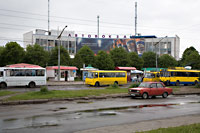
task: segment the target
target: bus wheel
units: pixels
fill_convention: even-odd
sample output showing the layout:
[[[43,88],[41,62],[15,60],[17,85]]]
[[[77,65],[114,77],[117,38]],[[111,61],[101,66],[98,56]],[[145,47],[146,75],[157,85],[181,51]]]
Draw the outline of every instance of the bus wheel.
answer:
[[[7,87],[6,83],[1,83],[0,86],[0,88],[6,88]]]
[[[36,86],[34,82],[30,82],[28,86],[31,88],[34,88]]]
[[[170,81],[167,81],[166,84],[168,86],[170,86]]]
[[[118,85],[118,82],[116,81],[113,83],[116,85]]]
[[[198,81],[195,81],[194,84],[197,85],[198,85]]]
[[[178,86],[180,85],[180,82],[178,81],[176,81],[175,85]]]
[[[146,93],[143,93],[142,97],[143,99],[147,99],[148,97],[148,93],[144,92]]]
[[[100,86],[99,82],[96,82],[95,85],[95,87],[99,87]]]

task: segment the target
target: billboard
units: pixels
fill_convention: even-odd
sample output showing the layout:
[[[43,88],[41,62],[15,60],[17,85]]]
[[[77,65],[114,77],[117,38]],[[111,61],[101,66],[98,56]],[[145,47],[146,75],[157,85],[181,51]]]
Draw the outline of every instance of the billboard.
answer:
[[[113,48],[120,47],[124,48],[126,51],[131,52],[135,52],[139,54],[137,55],[142,55],[145,50],[145,43],[144,39],[122,39],[116,38],[118,39],[104,38],[76,38],[76,43],[77,51],[82,47],[85,45],[89,46],[94,53],[97,54],[99,50],[104,50],[102,51],[110,52]]]

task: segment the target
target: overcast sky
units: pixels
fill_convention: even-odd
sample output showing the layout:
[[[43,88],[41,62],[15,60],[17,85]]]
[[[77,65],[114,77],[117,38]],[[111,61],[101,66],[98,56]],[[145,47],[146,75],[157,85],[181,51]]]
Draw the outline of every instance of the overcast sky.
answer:
[[[200,0],[165,0],[167,1],[159,0],[111,0],[50,0],[50,29],[62,29],[66,25],[68,25],[67,30],[75,31],[75,33],[82,34],[96,34],[97,30],[97,15],[100,15],[100,34],[123,35],[134,35],[135,33],[134,27],[135,19],[135,2],[137,2],[138,27],[136,31],[142,35],[155,35],[158,37],[162,37],[166,36],[173,37],[176,35],[180,37],[180,54],[188,47],[193,46],[200,52],[200,31],[200,19],[199,15],[200,11]],[[23,34],[27,32],[32,31],[38,28],[48,30],[48,0],[0,0],[0,45],[5,45],[6,42],[11,41],[17,41],[21,44],[23,44]]]

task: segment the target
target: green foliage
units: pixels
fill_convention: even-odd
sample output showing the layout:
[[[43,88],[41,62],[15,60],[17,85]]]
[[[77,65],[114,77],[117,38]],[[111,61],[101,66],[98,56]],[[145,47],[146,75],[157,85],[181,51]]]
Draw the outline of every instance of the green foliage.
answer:
[[[39,91],[40,92],[28,92],[21,94],[10,97],[7,99],[4,100],[10,101],[19,100],[23,100],[40,99],[44,99],[61,98],[68,98],[83,97],[96,96],[112,94],[127,93],[127,89],[124,89],[119,88],[115,89],[96,89],[80,90],[56,90],[50,91],[44,95],[44,94]]]
[[[117,66],[130,66],[130,60],[128,56],[128,52],[124,49],[122,47],[116,48],[118,47],[115,48],[110,51],[111,59],[113,60],[115,68]]]
[[[141,69],[143,67],[144,63],[143,59],[139,57],[137,53],[135,52],[131,52],[129,53],[130,65],[132,66],[138,68],[136,69]]]
[[[192,125],[187,125],[176,127],[162,128],[157,129],[149,131],[141,132],[136,132],[139,133],[199,133],[200,129],[200,124],[190,124]]]
[[[0,96],[4,96],[14,94],[17,92],[7,91],[0,91]]]
[[[46,87],[48,86],[41,86],[40,88],[40,92],[43,94],[45,94],[49,92],[48,88]]]
[[[178,63],[176,62],[178,61],[174,60],[176,59],[171,56],[167,54],[165,54],[160,57],[159,58],[159,63],[158,61],[159,67],[164,68],[172,67],[176,67]]]
[[[103,70],[112,70],[116,67],[114,67],[114,63],[109,54],[108,54],[104,51],[99,51],[97,56],[96,57],[96,67],[97,65],[98,69]]]
[[[5,48],[2,49],[1,47],[1,63],[0,65],[3,66],[11,64],[22,63],[24,60],[25,52],[24,50],[18,43],[14,42],[10,42],[6,44]]]
[[[139,86],[141,84],[137,83],[134,83],[130,85],[129,88],[135,88]]]
[[[144,52],[142,56],[142,57],[144,61],[144,66],[142,67],[146,68],[151,67],[156,67],[156,54],[153,52]]]
[[[26,63],[39,65],[43,67],[45,67],[48,61],[49,55],[49,53],[43,49],[44,48],[37,44],[34,45],[28,45],[28,47],[26,49],[25,61]]]
[[[191,52],[193,53],[189,53],[191,54],[185,57],[184,65],[188,65],[192,67],[192,69],[200,69],[200,56],[198,52]]]
[[[60,65],[62,65],[67,66],[71,64],[71,60],[68,52],[65,48],[61,46],[60,49]],[[57,66],[58,64],[58,47],[56,47],[52,49],[50,55],[50,59],[48,65],[51,66]]]
[[[78,52],[77,54],[79,54],[81,58],[83,63],[85,63],[86,67],[88,64],[92,64],[92,66],[95,66],[95,59],[94,52],[86,45],[84,45]]]
[[[116,83],[114,84],[108,85],[110,86],[105,89],[119,89],[118,83],[117,85]]]

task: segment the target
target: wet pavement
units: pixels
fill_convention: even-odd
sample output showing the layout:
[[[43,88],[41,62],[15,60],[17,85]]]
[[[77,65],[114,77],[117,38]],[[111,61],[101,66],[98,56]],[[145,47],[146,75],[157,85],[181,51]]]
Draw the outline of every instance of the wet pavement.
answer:
[[[51,133],[58,132],[69,133],[81,130],[113,125],[125,124],[132,123],[149,120],[168,118],[179,116],[191,115],[196,114],[200,114],[200,95],[188,95],[186,96],[170,96],[166,99],[161,98],[163,97],[158,97],[154,99],[149,99],[145,100],[140,98],[131,99],[133,98],[119,98],[115,99],[93,100],[89,100],[65,101],[51,102],[44,104],[25,105],[9,106],[0,106],[0,132],[20,132],[18,133],[25,132],[53,132]]]

